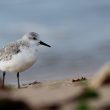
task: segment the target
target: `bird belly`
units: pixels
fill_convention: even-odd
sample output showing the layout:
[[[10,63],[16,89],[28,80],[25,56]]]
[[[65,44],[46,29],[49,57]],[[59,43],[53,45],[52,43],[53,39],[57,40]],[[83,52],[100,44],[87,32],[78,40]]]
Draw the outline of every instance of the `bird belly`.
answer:
[[[37,57],[34,52],[30,51],[32,52],[23,52],[13,56],[11,60],[7,61],[1,61],[0,64],[0,70],[10,72],[22,72],[29,68],[30,67],[36,62],[37,58]]]

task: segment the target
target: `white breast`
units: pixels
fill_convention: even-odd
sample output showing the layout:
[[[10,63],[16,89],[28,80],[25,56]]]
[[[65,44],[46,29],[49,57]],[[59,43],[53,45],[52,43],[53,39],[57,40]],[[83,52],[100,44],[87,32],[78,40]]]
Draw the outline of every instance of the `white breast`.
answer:
[[[0,64],[0,68],[2,71],[15,72],[20,72],[24,71],[30,67],[36,62],[37,58],[38,51],[35,50],[35,48],[31,48],[27,49],[22,49],[22,52],[18,53],[20,54],[14,55],[13,55],[12,59],[8,61],[3,61],[5,62],[1,61]]]

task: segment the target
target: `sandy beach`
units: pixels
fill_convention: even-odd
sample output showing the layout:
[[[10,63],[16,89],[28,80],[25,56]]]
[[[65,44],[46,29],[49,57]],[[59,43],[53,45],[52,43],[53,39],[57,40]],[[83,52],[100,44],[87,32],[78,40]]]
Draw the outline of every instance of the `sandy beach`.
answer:
[[[95,76],[91,78],[87,78],[83,77],[77,79],[71,78],[70,79],[58,80],[51,81],[39,82],[35,81],[31,83],[22,85],[22,88],[18,89],[14,87],[10,88],[8,87],[4,88],[3,89],[1,85],[0,94],[0,109],[4,110],[9,108],[13,110],[91,110],[89,109],[96,110],[110,110],[110,99],[109,95],[110,89],[110,70],[108,65],[106,66],[105,66],[98,71]]]

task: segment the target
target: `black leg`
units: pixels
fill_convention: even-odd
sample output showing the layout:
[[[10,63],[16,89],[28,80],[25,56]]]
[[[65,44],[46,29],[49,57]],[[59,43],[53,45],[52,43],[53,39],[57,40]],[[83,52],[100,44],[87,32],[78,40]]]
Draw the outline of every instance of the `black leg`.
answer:
[[[3,86],[4,88],[4,84],[6,72],[3,72]]]
[[[20,87],[19,76],[19,71],[17,74],[18,86],[19,89]]]

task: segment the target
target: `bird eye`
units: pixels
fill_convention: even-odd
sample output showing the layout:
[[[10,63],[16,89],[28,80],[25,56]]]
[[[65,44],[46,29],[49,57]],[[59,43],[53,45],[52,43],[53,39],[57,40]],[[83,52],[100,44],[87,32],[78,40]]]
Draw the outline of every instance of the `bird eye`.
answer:
[[[37,38],[35,37],[33,37],[33,40],[37,40]]]

